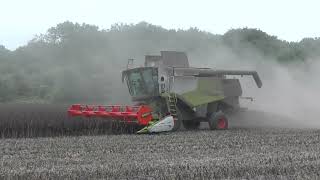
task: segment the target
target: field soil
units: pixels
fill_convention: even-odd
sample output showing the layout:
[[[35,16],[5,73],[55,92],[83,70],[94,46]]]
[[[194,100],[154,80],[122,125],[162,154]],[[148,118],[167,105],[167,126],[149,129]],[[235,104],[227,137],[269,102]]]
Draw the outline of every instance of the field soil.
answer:
[[[212,131],[207,129],[150,135],[137,135],[133,134],[119,135],[86,136],[70,137],[41,138],[13,139],[0,139],[0,179],[59,179],[63,178],[80,179],[209,179],[219,178],[236,179],[250,178],[263,179],[316,179],[320,177],[320,130],[310,129],[245,128],[232,128],[226,131]]]
[[[309,122],[296,120],[273,114],[255,111],[250,111],[230,117],[230,129],[225,131],[210,131],[206,122],[201,124],[201,129],[193,131],[182,130],[175,132],[147,135],[125,134],[115,135],[110,133],[110,126],[107,121],[79,119],[70,119],[65,112],[67,106],[55,105],[32,105],[28,106],[22,105],[1,105],[0,125],[0,179],[217,179],[303,179],[320,179],[320,132],[319,127]]]

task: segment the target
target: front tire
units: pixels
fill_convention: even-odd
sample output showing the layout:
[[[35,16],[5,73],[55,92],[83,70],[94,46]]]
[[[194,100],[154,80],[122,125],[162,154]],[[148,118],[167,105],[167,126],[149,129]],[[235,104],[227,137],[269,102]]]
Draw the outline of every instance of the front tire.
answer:
[[[224,130],[228,129],[228,119],[223,112],[219,111],[221,112],[212,113],[208,118],[209,126],[211,130]]]

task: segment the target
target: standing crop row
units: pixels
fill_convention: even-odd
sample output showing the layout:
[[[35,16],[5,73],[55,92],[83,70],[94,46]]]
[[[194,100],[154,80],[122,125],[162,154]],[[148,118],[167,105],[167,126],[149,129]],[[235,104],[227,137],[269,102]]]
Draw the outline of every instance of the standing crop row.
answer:
[[[66,111],[68,107],[67,105],[51,105],[29,104],[2,104],[0,107],[0,138],[7,138],[29,137],[50,136],[78,135],[103,134],[114,133],[114,129],[119,130],[119,126],[120,128],[127,128],[114,123],[110,120],[103,119],[87,118],[79,118],[69,117]]]

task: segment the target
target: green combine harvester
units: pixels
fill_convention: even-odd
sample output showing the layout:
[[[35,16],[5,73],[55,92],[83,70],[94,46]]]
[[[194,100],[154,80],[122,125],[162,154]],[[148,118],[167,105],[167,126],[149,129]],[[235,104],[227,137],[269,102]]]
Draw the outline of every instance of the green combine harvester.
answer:
[[[68,113],[73,116],[96,117],[103,118],[128,125],[133,125],[141,127],[136,133],[152,133],[179,130],[183,125],[185,129],[197,129],[201,122],[208,122],[211,130],[223,130],[228,129],[228,114],[241,110],[239,99],[242,95],[242,89],[239,80],[234,78],[234,76],[252,76],[257,86],[261,89],[262,83],[257,72],[253,71],[221,70],[206,68],[198,68],[190,67],[187,56],[184,52],[168,51],[162,51],[160,55],[154,56],[146,55],[144,67],[130,68],[133,63],[128,63],[127,69],[122,72],[122,81],[126,83],[134,105],[90,105],[74,104],[69,108]],[[232,79],[226,76],[232,76]]]

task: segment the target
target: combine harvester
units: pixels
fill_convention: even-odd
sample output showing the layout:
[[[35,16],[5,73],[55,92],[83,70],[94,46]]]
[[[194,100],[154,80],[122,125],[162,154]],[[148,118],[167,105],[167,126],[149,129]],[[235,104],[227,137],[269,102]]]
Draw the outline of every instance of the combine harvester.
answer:
[[[241,110],[239,99],[242,95],[242,91],[239,79],[228,79],[227,75],[236,76],[242,76],[247,75],[252,76],[259,88],[263,85],[256,71],[219,70],[207,68],[199,68],[189,67],[188,58],[184,52],[166,51],[162,51],[160,56],[145,56],[145,62],[144,67],[129,68],[134,63],[129,61],[127,69],[122,72],[122,81],[127,83],[129,92],[135,105],[131,106],[113,105],[89,105],[75,104],[70,107],[68,111],[69,115],[73,116],[96,117],[103,118],[128,125],[138,126],[142,128],[136,133],[152,133],[179,130],[182,125],[187,129],[196,129],[200,126],[200,122],[207,121],[211,130],[223,130],[228,129],[228,119],[226,114]]]

